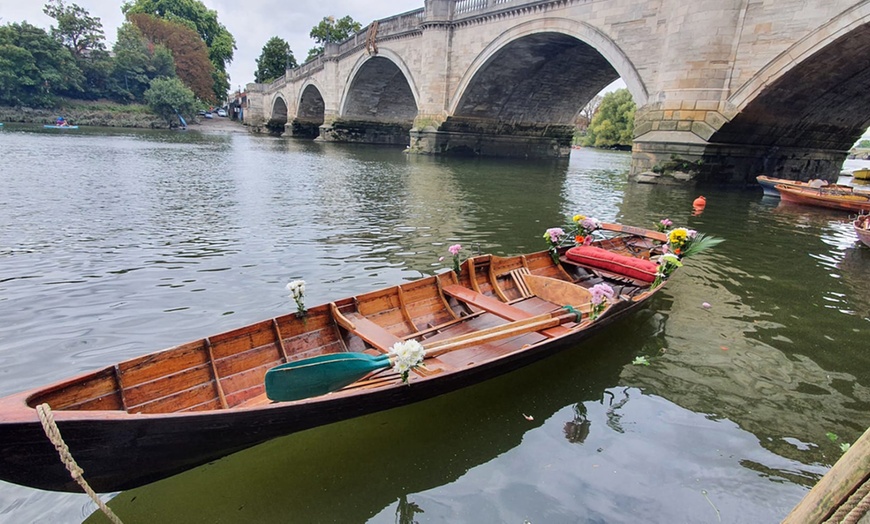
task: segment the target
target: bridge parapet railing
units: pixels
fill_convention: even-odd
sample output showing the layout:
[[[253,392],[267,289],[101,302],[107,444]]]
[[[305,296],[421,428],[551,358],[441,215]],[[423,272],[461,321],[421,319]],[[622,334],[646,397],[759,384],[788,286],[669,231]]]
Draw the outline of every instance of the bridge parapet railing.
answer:
[[[324,63],[324,56],[321,54],[298,67],[288,71],[288,78],[296,78],[308,75],[323,67]]]
[[[522,6],[532,4],[545,4],[550,2],[539,0],[457,0],[454,7],[453,14],[453,20],[459,20],[480,15],[488,12],[497,11],[507,8],[517,6]]]

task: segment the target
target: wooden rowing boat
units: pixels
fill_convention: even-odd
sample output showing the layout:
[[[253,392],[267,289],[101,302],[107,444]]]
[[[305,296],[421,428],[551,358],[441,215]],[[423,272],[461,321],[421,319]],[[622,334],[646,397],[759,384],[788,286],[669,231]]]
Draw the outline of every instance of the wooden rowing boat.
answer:
[[[849,191],[842,191],[835,189],[820,188],[816,189],[802,188],[793,188],[777,184],[776,188],[779,192],[782,200],[787,202],[854,212],[870,212],[870,196]]]
[[[834,189],[847,192],[854,191],[854,187],[836,184],[829,184],[828,182],[817,179],[808,182],[770,177],[763,175],[755,177],[757,181],[762,188],[764,196],[770,196],[780,198],[780,193],[776,188],[777,184],[792,188],[805,189],[803,188],[816,189],[823,187],[827,189]]]
[[[853,227],[860,241],[867,246],[870,247],[870,214],[861,214],[853,222]]]
[[[652,283],[649,273],[658,267],[650,258],[668,237],[664,233],[604,223],[607,234],[584,248],[583,259],[566,247],[558,248],[558,264],[548,251],[509,257],[486,255],[470,258],[462,264],[459,277],[452,271],[317,306],[129,360],[47,386],[0,398],[0,480],[47,490],[78,491],[78,487],[65,470],[38,416],[48,404],[61,435],[91,486],[101,492],[125,490],[169,476],[276,437],[426,399],[494,377],[550,355],[585,338],[643,306],[665,283]],[[314,363],[353,354],[378,358],[400,341],[418,340],[430,353],[423,366],[409,372],[407,385],[392,367],[381,368],[334,390],[286,402],[269,400],[263,376],[289,363]],[[589,289],[604,282],[615,291],[613,299],[592,308]],[[607,254],[607,261],[593,258],[596,252]],[[570,313],[561,306],[574,306]]]

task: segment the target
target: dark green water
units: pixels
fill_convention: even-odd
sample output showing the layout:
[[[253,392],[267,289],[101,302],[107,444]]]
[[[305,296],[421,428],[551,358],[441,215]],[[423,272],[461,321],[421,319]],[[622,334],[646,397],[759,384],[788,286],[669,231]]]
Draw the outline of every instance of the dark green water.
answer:
[[[146,487],[105,497],[124,522],[751,522],[779,522],[842,452],[825,433],[853,442],[870,424],[870,355],[867,342],[870,316],[870,249],[857,243],[844,214],[783,205],[754,191],[704,189],[707,210],[693,217],[691,203],[701,190],[627,185],[628,154],[578,150],[567,163],[408,157],[393,149],[341,146],[253,136],[83,129],[63,134],[7,125],[0,137],[0,394],[7,394],[295,309],[284,287],[290,279],[305,278],[310,305],[447,269],[451,243],[504,255],[545,248],[541,234],[576,213],[648,227],[663,218],[728,240],[713,251],[691,259],[647,310],[561,355],[489,382],[422,403],[285,437]],[[84,495],[47,493],[0,482],[0,522],[81,522],[96,510]],[[637,356],[646,356],[650,366],[632,364]]]

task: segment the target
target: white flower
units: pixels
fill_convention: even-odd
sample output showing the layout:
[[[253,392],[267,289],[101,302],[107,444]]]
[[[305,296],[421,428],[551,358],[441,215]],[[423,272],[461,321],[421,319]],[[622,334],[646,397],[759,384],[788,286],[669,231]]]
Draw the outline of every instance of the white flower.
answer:
[[[409,340],[404,342],[397,342],[390,348],[389,352],[394,355],[393,362],[393,369],[402,376],[403,382],[407,382],[408,375],[409,371],[422,364],[425,357],[425,351],[422,345],[415,340]]]
[[[296,280],[287,284],[286,289],[291,292],[291,295],[295,298],[304,296],[305,290],[305,280]]]

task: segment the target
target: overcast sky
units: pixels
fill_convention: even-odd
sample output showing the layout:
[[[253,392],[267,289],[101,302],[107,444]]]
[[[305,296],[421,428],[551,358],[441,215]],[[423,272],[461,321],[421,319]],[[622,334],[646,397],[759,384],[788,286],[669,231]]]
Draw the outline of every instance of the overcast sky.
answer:
[[[331,16],[338,18],[349,15],[364,27],[373,21],[423,7],[423,0],[246,0],[201,0],[208,8],[218,12],[218,19],[235,38],[237,47],[233,61],[228,67],[231,89],[235,90],[254,80],[255,61],[259,56],[265,43],[274,35],[288,42],[297,61],[301,63],[315,44],[309,37],[310,30],[324,17]],[[56,21],[43,13],[44,0],[0,0],[0,25],[23,21],[48,30]],[[124,0],[65,0],[67,5],[77,4],[87,10],[90,15],[101,18],[109,49],[114,44],[118,27],[123,21],[121,6]]]

